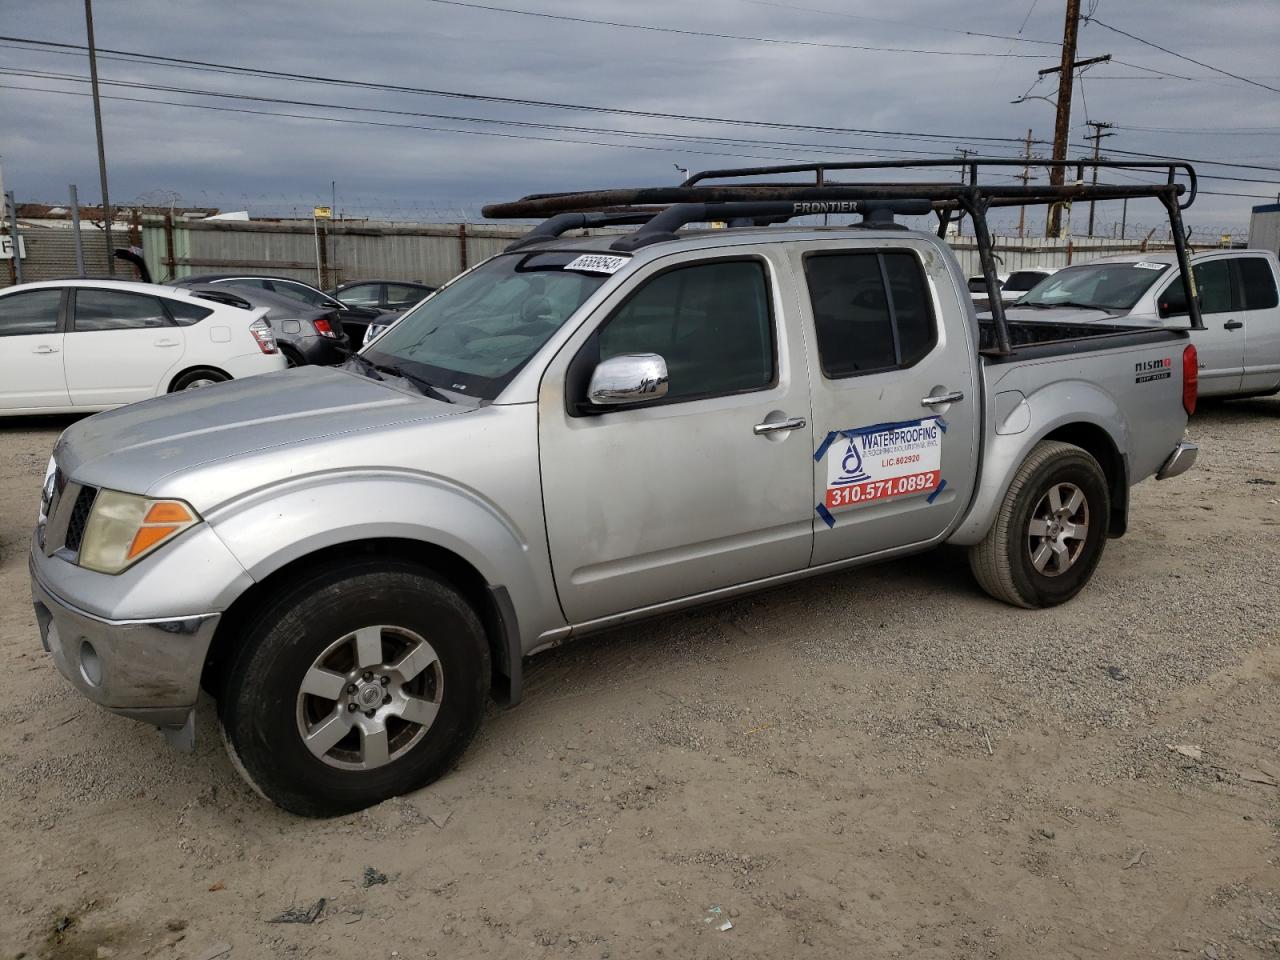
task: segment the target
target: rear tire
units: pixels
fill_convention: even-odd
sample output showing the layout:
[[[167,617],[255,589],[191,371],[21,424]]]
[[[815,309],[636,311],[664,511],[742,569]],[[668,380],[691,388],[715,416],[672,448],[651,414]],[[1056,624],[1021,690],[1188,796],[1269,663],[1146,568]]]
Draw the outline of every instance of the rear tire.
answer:
[[[174,379],[169,392],[173,393],[191,389],[196,389],[231,380],[230,376],[224,372],[212,369],[194,369],[186,372]]]
[[[1033,448],[1012,481],[995,521],[984,540],[969,550],[970,567],[980,586],[993,597],[1024,609],[1056,606],[1074,597],[1089,581],[1103,554],[1110,511],[1110,497],[1106,476],[1095,458],[1080,447],[1056,441],[1042,441]]]
[[[488,648],[480,620],[466,600],[451,586],[416,564],[372,559],[318,568],[280,593],[247,622],[254,624],[229,667],[218,703],[224,738],[237,769],[257,792],[287,810],[305,816],[333,816],[352,812],[429,784],[450,770],[474,736],[482,717],[491,681]]]

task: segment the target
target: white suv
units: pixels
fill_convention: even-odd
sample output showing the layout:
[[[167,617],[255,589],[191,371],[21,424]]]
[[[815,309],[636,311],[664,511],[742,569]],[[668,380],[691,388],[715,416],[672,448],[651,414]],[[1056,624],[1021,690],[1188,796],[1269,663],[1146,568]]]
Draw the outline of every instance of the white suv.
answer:
[[[141,399],[281,369],[287,366],[260,309],[245,309],[202,298],[193,291],[145,283],[88,279],[31,283],[0,291],[0,414],[102,411]]]

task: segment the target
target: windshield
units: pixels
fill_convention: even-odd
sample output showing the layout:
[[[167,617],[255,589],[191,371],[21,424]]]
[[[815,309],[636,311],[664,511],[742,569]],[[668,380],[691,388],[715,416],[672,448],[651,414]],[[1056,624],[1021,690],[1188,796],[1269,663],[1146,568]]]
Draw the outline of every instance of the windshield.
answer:
[[[1018,307],[1069,305],[1121,311],[1131,309],[1148,289],[1170,268],[1167,264],[1141,261],[1098,263],[1067,267],[1044,279],[1018,300]]]
[[[493,400],[532,356],[608,276],[565,270],[566,265],[582,257],[580,251],[502,255],[474,269],[404,314],[363,355],[376,364],[397,367],[416,378],[438,387]]]

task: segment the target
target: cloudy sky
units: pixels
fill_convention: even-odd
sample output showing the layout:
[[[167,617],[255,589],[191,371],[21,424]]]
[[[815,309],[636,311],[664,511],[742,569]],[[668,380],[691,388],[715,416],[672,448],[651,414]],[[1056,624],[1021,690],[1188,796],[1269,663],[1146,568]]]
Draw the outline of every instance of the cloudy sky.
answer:
[[[102,53],[103,111],[112,200],[214,206],[276,216],[327,202],[335,180],[339,207],[349,214],[425,220],[477,215],[480,204],[536,191],[677,182],[677,170],[815,159],[948,158],[961,148],[989,155],[1016,155],[1028,128],[1047,142],[1053,125],[1054,78],[1035,83],[1037,70],[1059,62],[1064,0],[896,0],[698,0],[495,0],[482,4],[423,0],[95,0],[96,41]],[[1171,154],[1199,160],[1203,192],[1187,219],[1201,234],[1246,227],[1250,206],[1275,199],[1280,187],[1280,67],[1275,57],[1280,11],[1276,0],[1083,0],[1097,21],[1082,25],[1079,57],[1111,53],[1117,62],[1090,67],[1075,86],[1071,156],[1084,153],[1085,119],[1117,124],[1107,150]],[[74,181],[86,202],[99,196],[87,60],[82,50],[20,42],[86,43],[82,0],[0,0],[0,154],[6,186],[22,200],[61,201]],[[1130,206],[1128,227],[1164,223],[1160,209]],[[137,53],[201,61],[215,67],[141,62]],[[1099,232],[1110,231],[1121,210],[1100,209]],[[1202,62],[1204,67],[1163,52],[1124,33]]]

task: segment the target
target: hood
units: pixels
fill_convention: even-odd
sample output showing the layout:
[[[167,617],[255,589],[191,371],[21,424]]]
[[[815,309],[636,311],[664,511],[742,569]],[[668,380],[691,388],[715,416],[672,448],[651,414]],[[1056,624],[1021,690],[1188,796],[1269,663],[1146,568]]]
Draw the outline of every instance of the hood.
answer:
[[[308,366],[223,383],[139,402],[84,419],[65,430],[54,450],[62,472],[79,482],[136,493],[150,493],[164,478],[219,461],[227,461],[348,434],[365,434],[391,425],[459,414],[475,408],[437,401],[397,386],[397,381],[378,382],[342,369]]]

